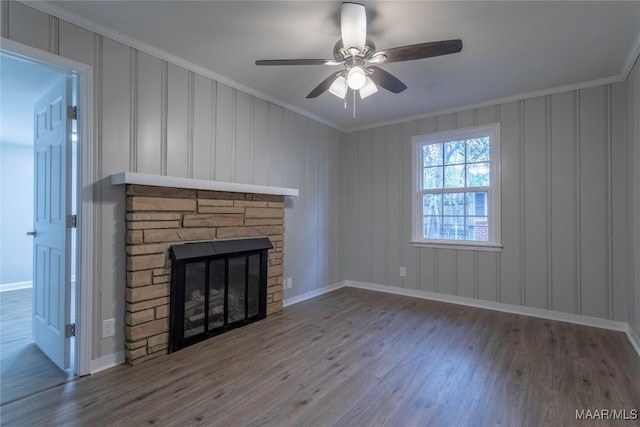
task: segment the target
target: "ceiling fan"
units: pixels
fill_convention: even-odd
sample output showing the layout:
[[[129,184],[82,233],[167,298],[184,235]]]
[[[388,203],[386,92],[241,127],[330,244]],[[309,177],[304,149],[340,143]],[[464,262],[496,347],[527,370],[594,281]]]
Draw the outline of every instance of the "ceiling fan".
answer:
[[[374,43],[367,39],[367,23],[365,6],[357,3],[346,2],[342,4],[341,17],[341,39],[336,43],[333,53],[334,59],[294,59],[256,60],[255,65],[343,65],[344,69],[334,73],[324,80],[308,94],[305,98],[316,98],[327,90],[340,98],[344,99],[349,89],[359,93],[361,100],[377,92],[379,86],[393,93],[399,93],[407,89],[406,85],[393,75],[374,64],[408,61],[456,53],[462,51],[462,41],[459,39],[415,44],[388,49],[376,52]]]

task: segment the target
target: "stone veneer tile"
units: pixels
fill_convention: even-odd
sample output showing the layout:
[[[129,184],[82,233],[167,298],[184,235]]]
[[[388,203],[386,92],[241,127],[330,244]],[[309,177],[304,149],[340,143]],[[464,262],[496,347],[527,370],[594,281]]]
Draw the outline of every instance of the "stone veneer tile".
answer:
[[[127,211],[195,211],[196,207],[196,201],[193,199],[169,198],[132,196],[134,197],[127,197]]]
[[[127,190],[127,254],[126,323],[126,355],[128,363],[136,365],[165,353],[168,345],[169,302],[171,262],[168,252],[172,244],[222,239],[264,236],[268,236],[275,247],[269,251],[267,289],[267,316],[282,311],[282,301],[284,229],[284,197],[280,196],[198,190],[189,190],[159,187],[128,185]]]

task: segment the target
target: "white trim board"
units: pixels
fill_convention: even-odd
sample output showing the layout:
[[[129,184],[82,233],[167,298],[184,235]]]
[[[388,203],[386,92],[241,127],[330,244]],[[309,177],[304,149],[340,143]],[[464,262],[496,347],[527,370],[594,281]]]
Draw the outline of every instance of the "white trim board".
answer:
[[[206,190],[232,192],[264,194],[290,196],[299,196],[299,190],[294,188],[275,187],[258,185],[206,180],[187,178],[128,172],[122,172],[110,176],[112,185],[132,184],[167,187]]]
[[[90,374],[94,374],[111,368],[125,363],[125,353],[123,350],[118,352],[114,353],[103,356],[97,359],[91,360]]]
[[[336,290],[342,288],[346,286],[346,281],[342,281],[331,285],[313,290],[300,295],[283,299],[283,307],[285,307],[304,301],[311,299],[316,297]]]
[[[346,280],[329,286],[321,288],[284,300],[284,307],[289,306],[344,287],[350,287],[424,299],[474,307],[515,314],[594,327],[616,331],[624,332],[639,356],[640,356],[640,339],[633,332],[628,323],[574,314],[496,302],[418,290],[402,288],[372,283]]]

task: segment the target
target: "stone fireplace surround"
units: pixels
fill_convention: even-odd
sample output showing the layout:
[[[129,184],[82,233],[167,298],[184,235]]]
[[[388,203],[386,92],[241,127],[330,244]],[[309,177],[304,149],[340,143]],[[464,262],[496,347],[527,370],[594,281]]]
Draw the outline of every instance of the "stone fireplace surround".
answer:
[[[127,364],[135,365],[167,353],[168,346],[171,267],[169,250],[172,245],[182,243],[255,237],[268,237],[274,247],[269,252],[267,271],[267,316],[281,311],[283,294],[284,228],[284,196],[298,196],[298,189],[271,187],[129,173],[112,175],[112,185],[126,184],[126,281],[125,352]]]

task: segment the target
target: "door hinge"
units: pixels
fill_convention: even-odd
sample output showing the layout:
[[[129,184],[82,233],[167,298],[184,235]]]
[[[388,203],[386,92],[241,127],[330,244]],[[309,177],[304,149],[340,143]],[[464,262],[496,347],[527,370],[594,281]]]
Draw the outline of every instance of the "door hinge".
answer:
[[[67,324],[65,327],[65,336],[66,338],[75,337],[76,331],[76,325],[74,324]]]
[[[67,109],[67,118],[71,120],[77,120],[77,106],[68,106]]]
[[[75,215],[67,215],[66,224],[67,228],[77,228],[77,215],[73,214]]]

